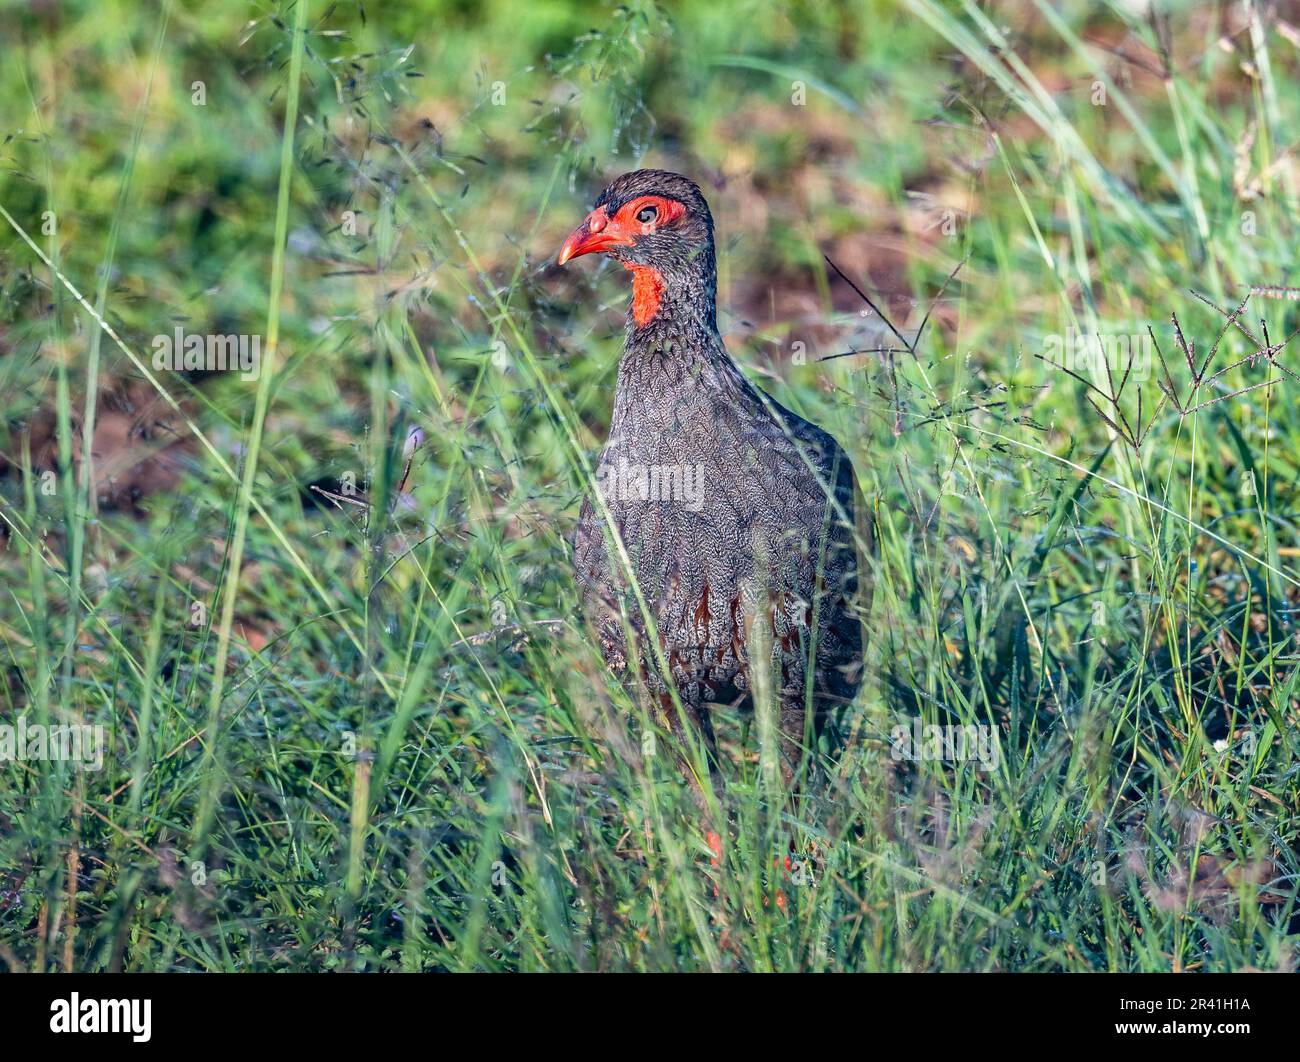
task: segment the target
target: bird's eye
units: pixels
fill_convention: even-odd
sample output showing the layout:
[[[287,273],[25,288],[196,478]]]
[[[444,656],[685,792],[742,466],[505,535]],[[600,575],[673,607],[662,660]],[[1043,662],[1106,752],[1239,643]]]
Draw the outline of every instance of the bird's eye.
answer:
[[[649,224],[656,220],[657,216],[657,208],[653,206],[647,206],[640,209],[636,215],[636,220],[642,224]]]

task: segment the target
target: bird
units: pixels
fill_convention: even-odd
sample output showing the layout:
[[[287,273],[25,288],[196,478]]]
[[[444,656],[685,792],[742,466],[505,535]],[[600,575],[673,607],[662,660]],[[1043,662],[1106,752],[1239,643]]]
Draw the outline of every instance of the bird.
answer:
[[[602,254],[630,271],[632,289],[607,441],[594,467],[595,487],[584,498],[571,545],[581,606],[606,666],[644,694],[656,720],[684,744],[690,723],[702,741],[711,775],[720,769],[713,714],[720,709],[753,710],[757,693],[776,709],[780,774],[789,786],[811,736],[819,734],[835,708],[850,703],[862,679],[862,610],[858,541],[872,549],[874,525],[863,515],[852,461],[831,435],[791,411],[749,381],[725,347],[717,325],[717,275],[712,214],[699,186],[686,176],[662,169],[637,169],[614,178],[563,244],[556,260],[561,266],[583,255]]]

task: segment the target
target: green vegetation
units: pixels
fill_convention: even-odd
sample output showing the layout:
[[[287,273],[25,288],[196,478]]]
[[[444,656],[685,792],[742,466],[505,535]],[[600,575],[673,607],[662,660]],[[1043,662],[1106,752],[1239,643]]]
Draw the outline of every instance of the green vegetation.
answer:
[[[647,3],[142,3],[11,4],[0,12],[0,589],[0,725],[103,727],[102,769],[15,754],[0,766],[0,963],[16,969],[1292,970],[1298,918],[1300,361],[1287,343],[1300,318],[1286,285],[1294,276],[1300,173],[1287,130],[1300,125],[1300,33],[1261,5],[1067,2]],[[822,778],[792,800],[759,777],[759,729],[724,717],[727,788],[705,822],[643,710],[607,676],[577,615],[567,543],[610,413],[628,279],[611,266],[554,269],[554,251],[609,176],[642,163],[680,170],[703,185],[719,227],[720,323],[735,358],[771,395],[834,433],[852,456],[881,532],[863,692],[817,751]],[[181,335],[251,337],[259,359],[250,374],[159,366],[160,342]],[[899,734],[939,725],[992,727],[996,756],[899,759]],[[724,834],[722,865],[711,865],[704,829]]]

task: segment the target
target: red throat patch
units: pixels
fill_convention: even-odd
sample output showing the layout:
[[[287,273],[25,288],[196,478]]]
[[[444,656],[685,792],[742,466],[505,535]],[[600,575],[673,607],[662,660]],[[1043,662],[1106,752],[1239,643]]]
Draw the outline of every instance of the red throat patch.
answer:
[[[664,278],[654,267],[637,263],[629,263],[625,266],[633,275],[633,293],[632,310],[633,318],[638,327],[645,327],[658,311],[665,288]]]

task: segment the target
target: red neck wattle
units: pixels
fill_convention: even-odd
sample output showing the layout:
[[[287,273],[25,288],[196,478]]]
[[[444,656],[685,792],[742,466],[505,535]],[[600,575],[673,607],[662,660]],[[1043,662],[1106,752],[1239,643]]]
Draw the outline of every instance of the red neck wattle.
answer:
[[[652,266],[636,263],[629,263],[626,267],[633,275],[633,289],[632,312],[633,318],[638,327],[645,327],[658,312],[666,284],[661,274]]]

